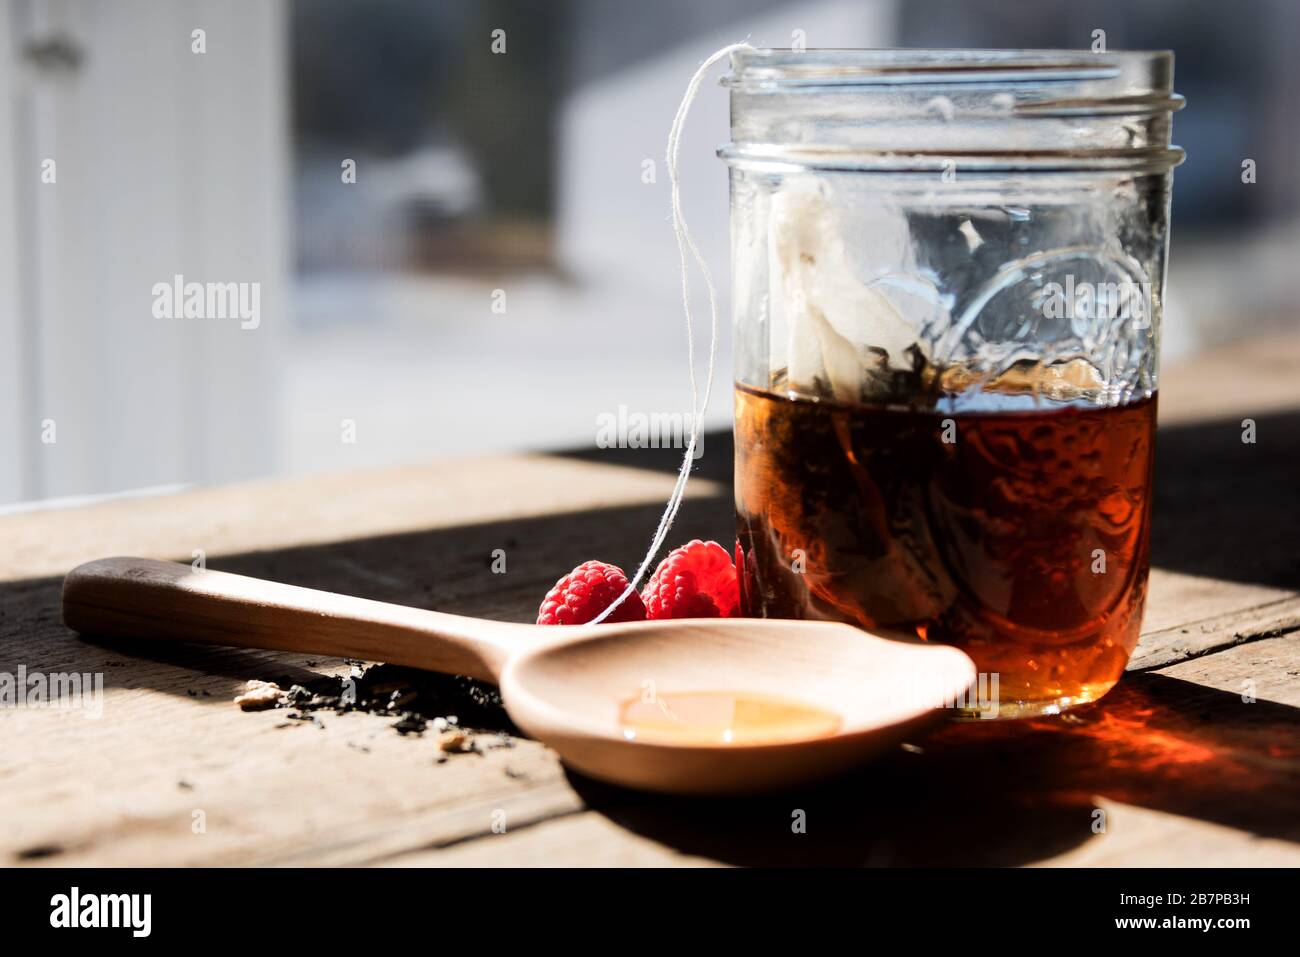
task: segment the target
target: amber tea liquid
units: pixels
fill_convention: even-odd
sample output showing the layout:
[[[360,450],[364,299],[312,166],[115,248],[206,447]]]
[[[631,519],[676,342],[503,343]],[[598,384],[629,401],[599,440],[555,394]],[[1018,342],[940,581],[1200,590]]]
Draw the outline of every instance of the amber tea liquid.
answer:
[[[963,648],[983,673],[999,674],[999,716],[1048,713],[1102,696],[1118,680],[1137,641],[1147,582],[1150,503],[1156,404],[1154,397],[1115,407],[1056,404],[1015,411],[953,412],[856,405],[778,395],[736,386],[736,497],[739,537],[744,556],[742,597],[749,616],[844,620],[869,628],[896,629]]]

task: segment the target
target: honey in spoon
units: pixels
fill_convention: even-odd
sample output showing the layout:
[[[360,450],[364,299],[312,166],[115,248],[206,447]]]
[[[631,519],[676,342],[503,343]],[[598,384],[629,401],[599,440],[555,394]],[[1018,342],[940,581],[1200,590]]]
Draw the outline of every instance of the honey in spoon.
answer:
[[[757,745],[809,740],[835,734],[843,723],[837,714],[799,702],[774,696],[742,692],[700,691],[635,697],[624,702],[620,710],[620,723],[626,740],[680,746]]]

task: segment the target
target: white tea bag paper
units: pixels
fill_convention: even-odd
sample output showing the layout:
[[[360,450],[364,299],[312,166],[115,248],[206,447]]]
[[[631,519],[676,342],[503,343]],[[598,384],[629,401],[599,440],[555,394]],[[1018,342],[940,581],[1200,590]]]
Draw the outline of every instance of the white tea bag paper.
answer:
[[[900,212],[884,207],[863,210],[859,203],[854,212],[853,238],[858,241],[853,258],[846,244],[846,226],[828,186],[788,181],[772,198],[768,240],[770,289],[769,305],[775,326],[787,328],[787,388],[810,396],[828,391],[838,401],[855,402],[884,397],[893,371],[916,372],[929,360],[928,347],[919,332],[940,310],[932,286],[911,276],[906,259],[910,252],[906,220]],[[863,273],[876,277],[868,284],[858,277]]]

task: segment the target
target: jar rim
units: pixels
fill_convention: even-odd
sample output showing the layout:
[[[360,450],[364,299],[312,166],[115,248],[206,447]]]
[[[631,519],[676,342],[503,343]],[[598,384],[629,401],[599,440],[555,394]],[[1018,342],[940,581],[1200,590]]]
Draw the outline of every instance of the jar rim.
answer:
[[[1169,50],[1092,52],[1066,49],[824,48],[801,50],[777,48],[745,48],[731,53],[732,72],[722,79],[723,86],[753,89],[769,88],[787,90],[800,87],[926,85],[939,84],[1044,84],[1117,79],[1136,72],[1145,74],[1150,92],[1170,92],[1174,54]]]
[[[1186,104],[1172,89],[1174,56],[1171,51],[1110,51],[982,49],[740,49],[732,52],[730,74],[723,79],[732,101],[732,140],[720,155],[730,164],[920,172],[957,161],[965,171],[1165,171],[1181,163],[1183,152],[1170,144],[1170,116]]]

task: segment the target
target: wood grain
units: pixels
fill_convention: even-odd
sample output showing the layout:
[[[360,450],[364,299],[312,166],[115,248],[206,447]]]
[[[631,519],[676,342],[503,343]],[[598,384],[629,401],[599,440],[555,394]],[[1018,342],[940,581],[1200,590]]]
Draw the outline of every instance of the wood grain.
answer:
[[[282,712],[241,713],[230,701],[244,680],[343,673],[343,661],[283,653],[80,640],[58,622],[59,577],[78,562],[115,553],[185,560],[203,548],[211,567],[419,607],[508,620],[528,620],[556,575],[589,557],[634,564],[671,486],[673,458],[618,449],[567,456],[508,456],[367,474],[269,481],[67,509],[0,515],[0,670],[99,672],[105,683],[102,718],[74,711],[5,710],[0,718],[0,864],[518,864],[981,863],[994,864],[1293,863],[1300,838],[1296,747],[1300,706],[1295,450],[1300,447],[1300,335],[1240,347],[1163,373],[1152,579],[1145,633],[1129,674],[1099,705],[1059,719],[1008,726],[954,726],[826,789],[725,806],[645,798],[569,775],[546,748],[528,740],[444,761],[432,737],[401,737],[373,714],[324,715],[322,725],[284,721]],[[730,538],[729,446],[710,437],[701,471],[672,536]],[[1258,445],[1242,446],[1239,419],[1249,413],[1260,421]],[[807,812],[807,834],[790,831],[795,809]],[[507,574],[492,572],[493,549],[506,553]],[[1095,811],[1106,813],[1107,831],[1093,833]]]

